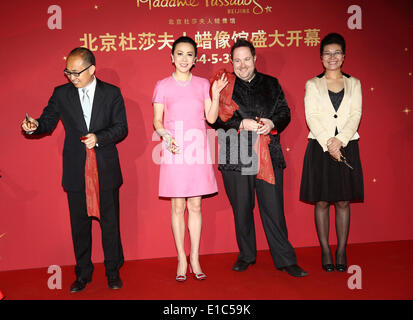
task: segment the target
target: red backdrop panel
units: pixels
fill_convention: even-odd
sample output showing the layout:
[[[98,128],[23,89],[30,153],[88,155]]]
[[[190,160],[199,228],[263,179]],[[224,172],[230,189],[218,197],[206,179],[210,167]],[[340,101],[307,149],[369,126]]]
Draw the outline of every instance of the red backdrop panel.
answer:
[[[282,136],[282,144],[287,163],[285,174],[285,210],[290,240],[295,247],[318,245],[313,220],[313,206],[299,201],[299,187],[308,131],[305,120],[303,99],[305,81],[323,71],[319,58],[319,39],[330,32],[342,32],[348,44],[344,71],[360,78],[363,90],[363,113],[360,129],[360,144],[365,183],[365,202],[353,204],[349,243],[413,239],[411,190],[412,172],[412,95],[413,67],[412,18],[413,6],[411,1],[279,1],[261,0],[238,2],[250,5],[221,6],[225,1],[192,0],[184,2],[194,6],[158,7],[178,1],[88,1],[1,1],[0,37],[2,41],[0,77],[2,87],[0,172],[0,270],[18,269],[74,264],[67,199],[61,183],[64,130],[60,122],[52,135],[39,139],[28,139],[21,134],[20,124],[26,112],[35,117],[39,116],[55,86],[64,83],[65,57],[72,48],[84,44],[96,52],[98,78],[121,87],[125,100],[129,125],[129,135],[119,146],[120,159],[125,181],[120,193],[121,207],[121,230],[126,260],[174,256],[175,250],[170,224],[170,202],[157,197],[159,168],[152,160],[152,151],[158,142],[152,140],[152,93],[156,81],[171,74],[173,70],[170,60],[170,41],[185,33],[199,41],[199,59],[193,73],[208,78],[220,67],[231,69],[227,54],[235,36],[245,36],[257,46],[257,70],[279,78],[292,112],[292,120]],[[207,254],[237,251],[232,212],[224,190],[220,173],[216,170],[219,194],[203,200],[203,231],[200,254]],[[99,225],[93,224],[93,261],[103,262]],[[267,245],[258,212],[255,211],[258,249],[266,249]],[[347,10],[355,3],[360,9],[358,20],[354,20],[356,12]],[[349,29],[348,19],[352,22],[361,22],[361,29]],[[61,20],[61,29],[50,29]],[[331,232],[331,241],[335,244],[335,234]]]

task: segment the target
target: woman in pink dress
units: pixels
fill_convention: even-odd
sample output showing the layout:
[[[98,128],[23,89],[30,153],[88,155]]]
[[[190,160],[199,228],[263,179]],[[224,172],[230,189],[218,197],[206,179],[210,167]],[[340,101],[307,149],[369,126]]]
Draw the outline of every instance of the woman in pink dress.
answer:
[[[178,258],[178,263],[176,280],[180,282],[185,281],[188,264],[184,246],[185,228],[184,212],[188,208],[188,226],[191,244],[190,261],[190,267],[193,271],[196,279],[203,280],[207,277],[202,271],[199,261],[199,246],[202,226],[201,203],[202,195],[217,193],[217,186],[208,145],[205,120],[213,124],[218,117],[219,95],[228,82],[224,76],[212,84],[212,102],[209,93],[210,87],[209,80],[192,75],[191,69],[195,65],[197,50],[195,41],[188,37],[180,37],[173,43],[171,56],[175,69],[172,75],[157,82],[154,90],[153,99],[154,114],[153,123],[155,130],[163,139],[163,154],[160,168],[159,187],[159,196],[171,198],[172,227]]]

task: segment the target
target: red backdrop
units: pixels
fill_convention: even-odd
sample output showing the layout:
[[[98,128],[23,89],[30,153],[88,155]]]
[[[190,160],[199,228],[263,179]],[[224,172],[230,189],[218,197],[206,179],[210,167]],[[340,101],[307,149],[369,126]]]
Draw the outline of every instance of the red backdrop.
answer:
[[[175,249],[170,224],[170,202],[157,197],[159,168],[152,160],[152,151],[158,142],[152,141],[152,92],[156,81],[171,74],[173,70],[170,60],[170,42],[165,43],[164,39],[174,40],[185,32],[199,42],[199,60],[192,73],[208,78],[220,67],[231,68],[227,54],[235,36],[245,36],[257,46],[257,70],[279,78],[292,112],[292,120],[282,136],[282,144],[287,163],[285,174],[285,210],[290,240],[295,247],[313,246],[318,244],[313,221],[313,206],[299,201],[299,186],[308,129],[305,122],[303,98],[305,81],[323,71],[319,57],[319,39],[330,32],[342,32],[348,44],[344,71],[361,79],[363,94],[363,115],[359,130],[361,155],[365,182],[365,203],[353,203],[349,243],[413,239],[411,190],[412,172],[412,98],[413,6],[411,1],[396,0],[392,1],[272,1],[268,0],[236,1],[239,5],[225,6],[228,1],[189,0],[185,1],[88,0],[56,1],[1,1],[0,37],[2,41],[0,77],[2,85],[0,177],[0,270],[19,269],[74,264],[67,199],[61,183],[64,130],[60,122],[52,135],[39,139],[28,139],[21,134],[20,124],[26,112],[35,117],[39,116],[54,87],[65,82],[63,72],[66,54],[76,46],[85,45],[94,50],[97,60],[97,77],[121,87],[125,100],[129,125],[129,136],[118,145],[124,181],[120,194],[121,206],[121,230],[126,260],[175,256]],[[224,190],[220,173],[216,170],[219,194],[203,200],[203,231],[200,254],[207,254],[237,251],[232,212]],[[93,261],[103,262],[99,225],[93,223]],[[256,211],[258,249],[267,249],[265,236]],[[331,242],[335,243],[333,208]],[[355,4],[361,12],[348,7]],[[353,23],[362,29],[350,29]]]

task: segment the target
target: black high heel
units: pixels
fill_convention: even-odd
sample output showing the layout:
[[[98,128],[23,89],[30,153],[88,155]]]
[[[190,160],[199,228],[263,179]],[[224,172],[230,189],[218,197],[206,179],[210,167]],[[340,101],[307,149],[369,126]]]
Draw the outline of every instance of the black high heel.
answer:
[[[331,263],[323,264],[323,260],[324,262],[323,256],[327,256],[322,254],[322,269],[327,272],[333,272],[334,270],[334,264]],[[327,255],[329,256],[331,261],[332,261],[331,252]]]
[[[334,270],[334,265],[332,264],[327,264],[323,265],[322,263],[322,269],[327,272],[333,272]]]
[[[338,272],[346,272],[347,270],[347,261],[345,253],[344,255],[344,262],[345,260],[344,264],[338,264],[337,261],[337,250],[336,253],[336,265],[335,267]]]
[[[346,272],[347,270],[347,264],[336,264],[336,270],[339,272]]]

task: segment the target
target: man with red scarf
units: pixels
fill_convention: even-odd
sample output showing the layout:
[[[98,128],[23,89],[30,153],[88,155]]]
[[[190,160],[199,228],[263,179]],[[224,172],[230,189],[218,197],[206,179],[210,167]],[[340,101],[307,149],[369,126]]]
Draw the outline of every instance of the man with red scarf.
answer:
[[[240,252],[233,267],[233,271],[243,271],[256,262],[256,244],[253,211],[255,204],[255,191],[257,198],[264,229],[273,259],[276,268],[296,277],[304,277],[308,273],[298,266],[295,252],[289,241],[284,214],[283,195],[283,169],[286,167],[280,143],[280,134],[290,122],[290,110],[285,99],[281,86],[276,78],[257,72],[255,67],[256,59],[254,46],[246,40],[240,38],[231,49],[231,59],[233,66],[234,74],[221,70],[214,76],[213,80],[225,73],[229,83],[221,93],[219,116],[216,122],[212,125],[218,132],[218,139],[220,144],[219,159],[219,169],[222,173],[225,189],[232,207],[234,215],[237,242]]]
[[[91,259],[92,239],[91,230],[93,217],[99,219],[102,232],[102,241],[108,285],[110,289],[120,289],[123,285],[118,272],[124,261],[119,224],[119,188],[123,182],[116,143],[125,138],[128,130],[124,101],[119,88],[95,78],[95,57],[88,48],[79,47],[72,50],[67,57],[64,73],[69,80],[66,84],[56,87],[47,105],[38,119],[34,119],[26,115],[21,127],[26,133],[35,135],[51,133],[61,119],[65,129],[65,138],[63,152],[63,172],[62,185],[67,193],[76,263],[75,269],[76,279],[69,290],[74,293],[84,290],[87,284],[92,281],[93,265]]]

